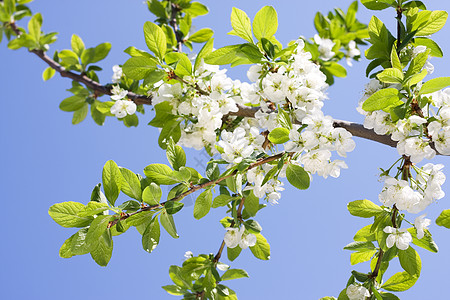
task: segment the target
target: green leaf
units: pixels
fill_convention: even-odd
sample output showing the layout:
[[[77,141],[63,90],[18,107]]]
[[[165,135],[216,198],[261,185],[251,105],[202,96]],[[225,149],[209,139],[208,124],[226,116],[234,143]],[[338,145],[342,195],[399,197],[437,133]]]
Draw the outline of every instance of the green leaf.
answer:
[[[132,57],[126,61],[122,68],[125,75],[130,78],[136,80],[140,80],[145,78],[148,74],[156,69],[156,62],[151,59],[144,56],[138,56],[136,57]]]
[[[160,227],[159,222],[157,217],[155,217],[147,226],[146,230],[142,236],[142,245],[145,251],[149,253],[151,253],[156,247],[159,243],[160,237]]]
[[[353,239],[356,241],[374,241],[376,240],[375,233],[373,232],[371,232],[371,226],[373,225],[367,225],[359,230],[355,235]]]
[[[234,261],[240,254],[242,250],[239,246],[239,245],[234,248],[231,248],[227,247],[227,257],[230,261]]]
[[[371,10],[382,10],[388,8],[390,5],[384,2],[386,2],[387,1],[373,0],[361,0],[361,3],[367,8]]]
[[[376,254],[377,250],[371,250],[367,251],[362,251],[351,253],[350,258],[351,265],[353,265],[371,260],[372,257]]]
[[[437,57],[443,57],[443,52],[439,45],[434,41],[428,38],[420,38],[418,37],[414,39],[414,42],[415,46],[420,46],[418,45],[426,46],[428,50],[429,49],[431,50],[430,55],[430,56]]]
[[[49,67],[47,67],[44,71],[42,75],[43,80],[46,81],[50,79],[54,76],[56,72],[53,68]]]
[[[109,209],[108,205],[107,204],[94,201],[90,201],[89,203],[80,210],[78,211],[77,215],[80,217],[87,217],[99,214]]]
[[[332,62],[324,66],[324,68],[333,75],[337,77],[344,78],[347,76],[347,72],[345,68],[341,65],[335,62]]]
[[[183,78],[184,76],[188,76],[192,74],[192,64],[186,54],[182,54],[178,56],[180,58],[175,69],[175,73],[179,76]]]
[[[246,40],[251,43],[253,43],[253,39],[252,32],[251,23],[249,18],[245,12],[237,8],[233,7],[232,9],[231,18],[231,23],[233,30],[227,34],[238,36]]]
[[[236,279],[247,277],[247,278],[249,277],[248,273],[244,270],[240,269],[229,269],[222,275],[221,280],[222,281]]]
[[[98,265],[102,266],[106,266],[109,262],[112,255],[113,247],[113,242],[110,236],[108,241],[108,237],[101,236],[98,240],[97,246],[91,251],[91,256]]]
[[[359,251],[372,250],[376,249],[372,242],[368,241],[357,241],[349,244],[344,247],[344,250]]]
[[[275,10],[272,6],[265,6],[257,12],[253,21],[253,32],[255,36],[259,41],[261,38],[265,38],[270,39],[276,32],[278,27],[278,23],[277,14]]]
[[[75,234],[74,234],[71,240],[70,251],[71,251],[73,255],[83,255],[88,253],[91,251],[90,247],[91,246],[86,243],[86,238],[89,228],[90,227],[86,227],[81,229]]]
[[[73,33],[71,40],[71,47],[72,49],[78,57],[81,57],[82,54],[85,49],[85,45],[82,40],[78,35],[74,34]]]
[[[208,7],[203,4],[195,1],[191,3],[191,4],[189,7],[184,9],[183,11],[189,14],[193,17],[201,16],[206,14],[209,12]]]
[[[156,184],[152,182],[145,188],[142,194],[142,200],[146,203],[150,205],[158,205],[161,198],[162,194],[161,188]]]
[[[288,141],[289,141],[289,135],[290,131],[288,129],[280,127],[274,129],[269,133],[268,138],[272,143],[277,144],[282,144]]]
[[[172,170],[169,166],[162,164],[152,164],[144,168],[144,174],[150,179],[154,182],[159,185],[170,185],[175,184],[179,182],[173,175],[173,171]]]
[[[158,141],[159,146],[163,149],[166,149],[169,141],[172,140],[176,143],[177,142],[178,142],[181,136],[181,130],[180,125],[181,121],[173,120],[171,120],[164,124],[164,126],[161,131],[159,136]]]
[[[162,287],[165,291],[171,295],[179,296],[183,296],[186,292],[185,290],[180,287],[176,285],[165,285],[167,286],[162,286]],[[193,297],[192,299],[194,299]]]
[[[210,210],[212,203],[212,194],[211,190],[206,190],[200,194],[195,201],[194,210],[193,212],[196,219],[200,219],[207,215]]]
[[[264,57],[259,48],[253,44],[247,43],[240,45],[238,52],[237,50],[236,55],[242,58],[247,60],[252,63],[257,63],[261,61]]]
[[[51,218],[57,223],[62,226],[67,228],[76,227],[84,227],[88,225],[92,222],[93,218],[89,216],[83,217],[78,216],[78,212],[84,208],[83,204],[76,202],[68,201],[70,202],[57,203],[53,205],[49,208],[48,212]]]
[[[423,69],[421,72],[413,75],[406,79],[404,84],[408,85],[410,87],[420,82],[425,78],[428,73],[426,69]]]
[[[69,112],[75,111],[81,109],[84,105],[86,102],[86,98],[82,96],[76,95],[64,99],[61,103],[60,102],[59,108],[64,111]]]
[[[122,186],[122,182],[123,178],[119,168],[115,162],[110,160],[105,163],[102,174],[102,178],[103,186],[105,193],[105,195],[109,202],[114,206],[115,202],[119,195]]]
[[[391,56],[391,62],[392,68],[394,68],[402,72],[402,73],[402,77],[403,75],[402,69],[403,71],[403,67],[401,63],[396,50],[395,45],[392,47]]]
[[[304,190],[308,188],[309,188],[310,182],[310,177],[308,173],[300,166],[292,164],[289,164],[286,170],[286,176],[290,184],[299,189]]]
[[[379,206],[368,200],[358,200],[348,203],[347,208],[352,215],[359,217],[365,218],[369,218],[377,215],[383,212],[383,209]]]
[[[66,49],[61,51],[58,54],[59,59],[61,60],[61,64],[65,66],[68,66],[75,65],[79,64],[79,59],[75,52]]]
[[[163,128],[166,123],[172,120],[177,118],[176,116],[172,114],[172,105],[168,102],[164,101],[155,105],[154,107],[156,114],[155,118],[151,121],[150,121],[149,125],[156,127]]]
[[[74,125],[78,124],[83,121],[86,117],[89,110],[89,105],[85,102],[83,106],[79,109],[73,112],[72,123]]]
[[[383,70],[381,73],[377,74],[377,78],[382,82],[387,83],[402,83],[404,76],[402,71],[396,68],[390,68]]]
[[[92,249],[95,249],[96,246],[99,242],[99,240],[102,236],[104,232],[106,232],[109,221],[111,221],[113,217],[108,215],[100,215],[95,218],[92,222],[90,226],[85,239],[85,244]]]
[[[166,202],[164,206],[168,214],[172,215],[176,213],[181,210],[184,206],[184,203],[175,201],[168,201],[170,202]]]
[[[212,37],[202,48],[199,52],[196,58],[194,66],[194,70],[197,70],[203,58],[212,52],[213,48],[213,44],[214,40]]]
[[[231,46],[226,46],[218,49],[216,50],[204,57],[204,62],[208,64],[217,65],[223,65],[232,63],[236,58],[236,54],[239,49],[240,49],[241,45],[229,45]]]
[[[144,34],[146,43],[148,48],[158,57],[162,60],[164,58],[167,48],[166,41],[166,37],[163,31],[159,26],[155,24],[147,21],[144,25]]]
[[[450,228],[450,209],[446,209],[448,210],[443,210],[436,220],[436,224],[439,226],[444,226],[442,227]]]
[[[170,235],[174,238],[178,238],[179,236],[177,233],[174,221],[172,215],[168,214],[163,208],[161,215],[160,213],[160,220],[161,224]]]
[[[127,219],[126,220],[127,224],[131,226],[135,226],[137,227],[141,225],[148,225],[149,222],[150,224],[151,219],[155,212],[153,211],[142,211],[138,213],[131,216]],[[141,233],[143,234],[145,231]]]
[[[125,194],[134,199],[141,201],[142,199],[142,194],[141,185],[139,180],[135,173],[125,168],[120,167],[119,169],[122,175],[123,179],[121,189]]]
[[[59,256],[62,258],[70,258],[75,255],[71,252],[71,244],[73,239],[76,234],[75,234],[71,236],[64,242],[59,251]]]
[[[418,28],[420,29],[416,32],[417,37],[418,36],[427,36],[435,33],[439,31],[445,25],[448,15],[449,14],[445,11],[432,11],[431,14],[430,18],[427,23]]]
[[[111,48],[111,44],[109,43],[101,43],[94,48],[93,55],[88,62],[84,64],[86,65],[89,63],[94,63],[95,63],[102,60],[108,55]]]
[[[203,28],[193,34],[188,38],[189,41],[197,43],[202,43],[207,41],[212,37],[214,33],[212,29],[208,28]]]
[[[430,80],[424,83],[421,88],[419,92],[419,95],[427,94],[435,92],[440,90],[448,86],[450,86],[450,77],[439,77]]]
[[[398,292],[407,290],[413,286],[419,277],[415,276],[411,276],[406,272],[400,272],[395,274],[384,283],[381,287],[382,288],[386,290],[391,291]]]
[[[412,276],[416,276],[418,277],[420,276],[421,268],[421,260],[419,255],[414,248],[410,247],[409,247],[405,250],[398,250],[398,255],[400,263],[403,269],[407,272]]]
[[[254,256],[259,259],[264,260],[269,260],[270,258],[270,246],[266,239],[265,240],[264,236],[259,233],[255,234],[257,241],[255,245],[255,246],[250,247],[250,249]]]
[[[40,13],[38,13],[34,15],[33,16],[28,23],[28,28],[30,36],[38,43],[39,43],[40,38],[41,34],[42,16]]]
[[[436,253],[438,252],[438,247],[431,237],[431,235],[428,230],[425,230],[425,234],[423,238],[418,240],[415,228],[409,228],[408,231],[411,235],[413,240],[412,243],[427,250],[431,252]]]
[[[364,110],[370,112],[370,111],[381,110],[385,109],[389,107],[394,107],[404,103],[400,100],[399,95],[400,95],[398,90],[394,88],[387,88],[378,91],[373,94],[363,103],[362,108]]]
[[[237,199],[236,197],[228,196],[230,195],[220,194],[222,195],[218,195],[214,200],[212,206],[214,208],[216,208],[227,205],[230,201]]]
[[[244,203],[245,211],[251,216],[255,216],[259,209],[259,198],[254,195],[253,191],[251,191],[247,197],[245,199]]]

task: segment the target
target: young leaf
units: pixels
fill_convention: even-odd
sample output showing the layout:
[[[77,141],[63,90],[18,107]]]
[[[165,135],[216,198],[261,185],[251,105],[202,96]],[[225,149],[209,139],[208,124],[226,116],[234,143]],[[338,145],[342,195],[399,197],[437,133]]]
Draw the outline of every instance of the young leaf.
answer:
[[[377,74],[377,78],[382,82],[387,83],[401,83],[403,80],[404,76],[402,71],[396,68],[390,68],[383,70],[381,73]]]
[[[85,49],[85,45],[82,40],[78,35],[74,34],[73,33],[71,40],[71,46],[72,50],[76,53],[78,57],[81,57],[82,54]]]
[[[265,38],[270,39],[276,32],[278,27],[278,23],[277,14],[275,10],[272,6],[265,6],[257,12],[253,21],[253,32],[255,36],[259,41],[261,38]]]
[[[405,250],[398,250],[398,255],[400,263],[403,269],[407,272],[412,276],[420,276],[421,268],[421,260],[419,255],[416,251],[415,249],[410,246]]]
[[[58,203],[51,206],[48,211],[49,214],[54,221],[60,225],[67,228],[74,227],[84,227],[88,225],[92,222],[93,218],[89,216],[84,217],[78,216],[78,212],[79,212],[84,208],[83,204],[76,202],[69,201],[69,202]]]
[[[282,144],[288,141],[289,141],[289,133],[290,131],[288,129],[280,127],[274,129],[269,133],[268,138],[272,143],[277,144]]]
[[[242,250],[239,246],[239,245],[234,248],[228,248],[227,246],[227,257],[230,261],[234,261],[240,254]]]
[[[237,8],[233,7],[232,9],[231,18],[231,24],[233,28],[233,30],[227,34],[238,36],[246,40],[251,43],[253,43],[253,39],[250,19],[249,18],[245,12]]]
[[[286,170],[286,176],[289,182],[290,183],[295,187],[302,190],[309,188],[310,182],[310,176],[308,172],[307,172],[300,166],[292,164],[289,164]]]
[[[212,194],[211,190],[206,190],[200,194],[197,198],[194,207],[194,216],[196,219],[200,219],[204,217],[210,210],[212,203]]]
[[[125,75],[130,78],[136,80],[140,80],[146,78],[150,73],[156,69],[156,63],[154,60],[144,56],[135,56],[137,57],[132,57],[126,61],[122,68]]]
[[[91,256],[98,265],[102,266],[106,266],[109,262],[112,255],[113,247],[113,242],[111,238],[101,236],[98,240],[97,246],[91,251]]]
[[[166,37],[163,31],[159,26],[155,24],[147,21],[144,25],[144,34],[146,43],[148,48],[158,57],[162,60],[164,58],[167,48]]]
[[[221,280],[222,281],[236,279],[247,277],[247,278],[249,277],[248,273],[244,270],[240,269],[229,269],[222,275]]]
[[[399,97],[399,91],[394,88],[387,88],[378,91],[373,94],[363,103],[362,108],[364,110],[370,112],[370,111],[381,110],[385,109],[389,107],[394,107],[403,103]]]
[[[102,174],[102,178],[103,186],[105,193],[105,195],[109,202],[114,206],[116,200],[121,190],[123,177],[122,176],[119,168],[115,162],[109,159],[104,166]]]
[[[160,227],[159,222],[157,217],[155,217],[147,226],[146,230],[142,236],[142,245],[145,251],[149,253],[151,253],[156,247],[159,243],[160,235]]]
[[[99,242],[99,239],[106,230],[109,222],[113,217],[109,215],[100,215],[102,216],[97,216],[92,222],[87,233],[85,241],[86,244],[93,249],[95,249],[95,245]]]
[[[257,241],[255,245],[251,247],[250,248],[251,251],[256,258],[263,260],[269,260],[270,258],[270,246],[266,239],[265,240],[264,236],[259,233],[255,234],[257,239]]]
[[[177,233],[174,221],[172,215],[168,214],[164,209],[160,215],[160,220],[161,224],[170,235],[174,238],[179,238],[179,236]]]
[[[439,77],[430,80],[424,83],[421,88],[419,92],[419,95],[427,94],[435,92],[440,90],[448,86],[450,86],[450,77]]]
[[[172,139],[168,144],[166,154],[167,158],[173,169],[179,171],[180,167],[184,167],[186,163],[186,156],[184,151],[181,146],[175,145],[175,144]]]
[[[381,287],[382,288],[386,290],[391,291],[398,292],[407,290],[413,286],[419,277],[415,276],[411,276],[406,272],[400,272],[395,274],[384,283]]]
[[[42,75],[43,80],[46,81],[50,79],[54,76],[56,72],[53,68],[49,67],[47,67],[44,71]]]
[[[209,28],[203,28],[193,34],[188,38],[189,41],[197,43],[202,43],[208,41],[213,35],[213,30]]]
[[[150,205],[158,205],[161,198],[162,194],[161,188],[156,184],[152,181],[144,190],[142,194],[142,200],[146,203]]]
[[[173,171],[172,170],[169,166],[162,164],[154,164],[147,166],[144,170],[144,174],[150,179],[154,182],[159,185],[170,185],[175,184],[179,182],[173,175]]]
[[[134,199],[141,201],[142,199],[142,194],[141,185],[139,180],[135,173],[125,168],[119,167],[121,168],[119,168],[123,178],[121,189],[125,194]]]
[[[383,212],[383,209],[379,206],[368,200],[358,200],[348,203],[347,207],[349,211],[352,215],[365,218],[369,218],[377,215]]]

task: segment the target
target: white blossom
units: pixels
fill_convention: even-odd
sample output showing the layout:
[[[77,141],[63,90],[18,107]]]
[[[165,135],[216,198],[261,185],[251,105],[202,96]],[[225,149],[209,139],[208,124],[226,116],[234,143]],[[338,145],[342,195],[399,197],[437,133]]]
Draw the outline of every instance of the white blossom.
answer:
[[[361,285],[356,283],[349,285],[346,290],[346,294],[349,299],[350,300],[366,300],[367,297],[370,297],[370,293],[368,290],[368,289]]]
[[[422,239],[424,236],[424,230],[428,229],[428,226],[431,225],[431,220],[425,218],[426,214],[419,216],[415,218],[414,225],[415,226],[417,233],[417,237],[418,239]]]
[[[111,90],[111,92],[113,95],[112,94],[111,99],[116,100],[121,100],[125,98],[127,95],[128,93],[129,92],[121,88],[117,85],[114,85]]]
[[[135,113],[137,107],[135,103],[129,100],[119,100],[114,103],[115,104],[111,107],[110,112],[113,114],[118,118],[124,118],[127,114],[131,115]]]
[[[389,249],[390,248],[395,244],[398,249],[401,250],[406,250],[409,246],[409,245],[412,241],[412,237],[410,233],[405,229],[402,229],[394,228],[390,226],[386,226],[383,230],[385,233],[389,233],[389,235],[386,240],[386,245]]]
[[[117,83],[121,81],[120,80],[122,76],[123,72],[122,73],[122,68],[118,65],[114,65],[112,68],[113,72],[112,81],[113,83]]]

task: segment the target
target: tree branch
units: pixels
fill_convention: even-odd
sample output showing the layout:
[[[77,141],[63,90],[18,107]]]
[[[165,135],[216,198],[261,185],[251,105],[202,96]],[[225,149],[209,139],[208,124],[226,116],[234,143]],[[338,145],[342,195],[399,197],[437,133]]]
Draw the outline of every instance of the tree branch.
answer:
[[[71,78],[73,80],[84,84],[99,94],[112,95],[110,86],[105,86],[96,82],[84,75],[77,74],[67,70],[48,56],[41,50],[31,50],[29,51],[35,54],[63,77]],[[378,135],[373,130],[364,128],[363,125],[347,121],[335,119],[334,122],[334,127],[338,127],[346,129],[348,131],[354,136],[377,142],[392,147],[396,147],[397,143],[391,139],[390,135]],[[234,116],[247,117],[254,118],[256,112],[261,109],[258,107],[249,107],[238,105],[238,112],[231,112],[227,115]],[[127,97],[137,104],[152,105],[152,96],[139,95],[128,91]],[[15,31],[17,35],[21,34],[14,23],[10,23],[11,28]],[[197,86],[195,87],[201,95],[207,94],[208,93],[202,90]],[[437,151],[436,151],[438,155],[443,155]]]
[[[234,170],[233,172],[216,180],[209,181],[202,184],[194,185],[187,191],[173,198],[161,203],[157,205],[147,206],[135,212],[123,214],[120,218],[114,220],[109,222],[108,229],[115,225],[119,221],[125,220],[133,215],[146,211],[152,210],[164,207],[167,202],[177,201],[199,190],[207,187],[212,186],[222,181],[235,175],[239,170]],[[249,167],[245,170],[247,171],[259,166],[273,161],[279,159],[287,152],[283,152],[278,154],[261,159],[249,165]],[[293,155],[295,152],[289,152],[289,155]],[[241,202],[243,206],[243,201],[241,201]]]
[[[93,90],[99,95],[105,94],[108,95],[112,95],[111,88],[110,86],[105,86],[95,81],[84,75],[73,73],[75,72],[68,71],[58,63],[45,54],[45,52],[41,50],[34,49],[29,51],[36,55],[42,60],[50,67],[60,74],[61,77],[66,77],[78,82],[82,83]],[[137,104],[143,104],[150,105],[152,97],[150,96],[139,95],[132,92],[128,92],[127,96],[131,100]],[[10,26],[16,34],[17,36],[21,36],[21,32],[13,21]]]

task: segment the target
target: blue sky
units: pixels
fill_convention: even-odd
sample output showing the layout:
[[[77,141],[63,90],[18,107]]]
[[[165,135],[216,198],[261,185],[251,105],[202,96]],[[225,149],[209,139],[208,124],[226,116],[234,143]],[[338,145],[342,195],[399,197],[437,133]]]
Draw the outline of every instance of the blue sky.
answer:
[[[60,111],[58,107],[61,100],[69,96],[70,81],[57,76],[45,83],[40,77],[46,65],[35,56],[23,49],[13,52],[3,42],[0,46],[0,82],[2,97],[2,115],[0,119],[2,210],[3,236],[0,254],[3,259],[0,275],[0,285],[5,299],[77,299],[81,298],[177,299],[160,288],[169,283],[168,269],[171,264],[182,264],[184,251],[191,250],[196,254],[217,252],[225,232],[218,222],[226,214],[224,209],[216,209],[198,222],[192,215],[194,197],[185,199],[186,207],[174,217],[181,238],[174,240],[164,232],[159,245],[151,255],[142,250],[140,236],[134,229],[114,239],[114,253],[107,268],[98,267],[88,255],[63,260],[58,255],[59,246],[75,231],[60,227],[48,215],[47,210],[54,203],[66,201],[88,202],[93,187],[100,182],[103,164],[111,158],[121,165],[141,174],[144,167],[152,163],[166,163],[165,152],[157,147],[158,129],[144,125],[153,117],[149,109],[138,128],[127,128],[111,117],[102,128],[89,119],[76,126],[71,125],[71,114]],[[343,289],[352,269],[367,273],[368,263],[351,267],[349,262],[350,252],[341,249],[352,240],[355,232],[370,221],[353,217],[346,211],[346,202],[367,198],[377,203],[377,196],[382,186],[377,180],[378,168],[391,165],[397,158],[397,150],[355,137],[357,148],[345,159],[349,167],[338,179],[314,177],[310,190],[300,191],[287,185],[279,205],[266,207],[257,217],[271,246],[271,261],[258,261],[247,250],[230,266],[246,269],[251,277],[228,282],[240,299],[317,299],[324,296],[336,296]],[[71,34],[77,33],[89,47],[108,41],[113,45],[110,55],[99,64],[105,69],[101,74],[101,83],[110,82],[112,65],[124,63],[128,56],[122,51],[130,45],[145,49],[142,27],[145,21],[153,20],[142,1],[40,1],[30,4],[33,11],[43,13],[45,32],[59,31],[58,41],[50,47],[61,50],[69,47]],[[337,4],[346,9],[352,1],[249,1],[209,1],[203,1],[210,9],[210,14],[193,21],[197,28],[209,27],[215,30],[215,47],[241,42],[235,37],[225,35],[231,30],[229,18],[233,5],[243,10],[251,17],[264,5],[274,5],[279,15],[279,31],[276,36],[284,44],[301,35],[311,38],[314,34],[313,20],[316,10],[325,13]],[[421,278],[412,289],[398,295],[403,299],[438,299],[444,295],[450,264],[450,231],[434,224],[429,228],[441,250],[436,255],[419,248],[423,266]],[[338,119],[362,122],[362,117],[354,110],[367,80],[364,76],[367,61],[363,60],[352,67],[346,79],[339,79],[329,90],[329,99],[325,104],[325,112]],[[434,220],[443,209],[450,208],[448,195],[427,209],[428,217]],[[449,76],[450,59],[435,59],[431,62],[437,67],[432,77]],[[446,54],[450,48],[448,25],[435,38]],[[202,153],[187,149],[189,166],[201,169],[195,160],[208,161]],[[393,10],[379,15],[391,28],[395,23]],[[449,10],[450,2],[435,1],[427,8]],[[233,78],[245,79],[245,67],[228,71]],[[360,5],[359,19],[368,23],[371,13]],[[401,271],[397,261],[388,274]],[[445,164],[450,159],[439,157],[433,162]],[[444,191],[450,196],[449,181],[444,186]]]

